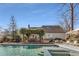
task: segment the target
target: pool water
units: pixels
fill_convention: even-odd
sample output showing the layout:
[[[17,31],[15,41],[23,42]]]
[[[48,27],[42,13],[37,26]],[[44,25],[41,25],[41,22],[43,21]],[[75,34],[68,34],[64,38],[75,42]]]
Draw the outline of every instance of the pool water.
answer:
[[[43,47],[35,46],[0,46],[0,56],[37,56],[39,52],[40,53],[42,50],[41,48]]]
[[[11,45],[13,46],[7,45],[1,45],[0,48],[0,56],[44,56],[44,51],[43,47],[49,47],[49,46],[45,46],[41,45],[43,46],[39,45],[31,45],[23,46]],[[55,47],[57,47],[56,45]],[[51,47],[52,46],[50,46],[50,47]]]

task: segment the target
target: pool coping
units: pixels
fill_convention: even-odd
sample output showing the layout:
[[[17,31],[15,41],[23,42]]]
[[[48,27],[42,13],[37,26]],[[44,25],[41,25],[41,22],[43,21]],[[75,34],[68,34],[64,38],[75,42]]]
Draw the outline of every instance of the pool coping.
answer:
[[[0,43],[0,45],[57,45],[55,44],[33,44],[27,43],[29,44],[25,43]]]

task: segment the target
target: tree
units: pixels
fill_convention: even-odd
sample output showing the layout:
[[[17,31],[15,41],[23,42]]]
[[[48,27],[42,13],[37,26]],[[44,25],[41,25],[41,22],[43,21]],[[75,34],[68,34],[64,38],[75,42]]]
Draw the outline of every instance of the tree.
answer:
[[[44,33],[45,34],[44,30],[38,30],[38,34],[40,39],[40,43],[43,38]]]
[[[32,33],[31,31],[33,30],[26,30],[26,35],[28,38],[29,41],[29,38]]]
[[[17,31],[16,27],[16,23],[15,18],[14,16],[11,16],[11,20],[9,28],[9,33],[11,33],[12,39],[15,40],[16,38]]]
[[[63,26],[66,29],[67,32],[68,30],[73,30],[74,29],[75,21],[77,21],[77,19],[76,18],[77,16],[74,15],[77,15],[77,13],[76,13],[76,6],[78,6],[78,4],[75,4],[75,3],[64,4],[65,7],[64,9],[65,11],[64,12],[63,15],[65,15],[65,16],[63,16],[64,21],[60,23],[66,26]],[[64,18],[64,17],[66,17]],[[67,8],[66,7],[67,7]],[[66,9],[65,9],[66,8]],[[66,18],[66,19],[65,19]]]
[[[16,35],[16,42],[20,42],[21,40],[21,39],[20,35]]]
[[[38,29],[35,30],[29,29],[27,30],[26,31],[26,35],[28,38],[29,40],[30,35],[33,34],[38,34],[39,36],[40,41],[41,43],[41,39],[42,39],[44,34],[45,34],[44,30]]]
[[[64,19],[60,22],[61,27],[66,31],[66,32],[71,30],[71,25],[70,27],[71,24],[69,19],[67,19],[67,16],[63,14],[62,18]]]
[[[24,36],[26,33],[26,28],[22,28],[21,27],[20,32],[23,36],[23,40],[24,40]]]

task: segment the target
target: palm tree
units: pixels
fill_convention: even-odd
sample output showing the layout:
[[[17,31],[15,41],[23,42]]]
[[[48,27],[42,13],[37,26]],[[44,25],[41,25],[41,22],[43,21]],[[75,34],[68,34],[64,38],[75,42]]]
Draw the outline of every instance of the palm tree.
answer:
[[[21,27],[20,32],[23,36],[23,40],[24,40],[24,36],[26,33],[26,28],[22,28]]]

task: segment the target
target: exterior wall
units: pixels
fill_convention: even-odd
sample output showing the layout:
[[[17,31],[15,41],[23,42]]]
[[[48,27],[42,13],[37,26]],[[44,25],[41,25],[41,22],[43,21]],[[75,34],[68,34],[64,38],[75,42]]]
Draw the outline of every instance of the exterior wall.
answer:
[[[4,35],[4,32],[1,32],[0,30],[0,39],[1,41]]]
[[[30,37],[30,39],[33,38],[39,39],[39,35],[37,34],[31,34]]]
[[[45,36],[44,34],[43,39],[48,39],[52,38],[53,39],[58,38],[65,39],[65,33],[45,33]]]

